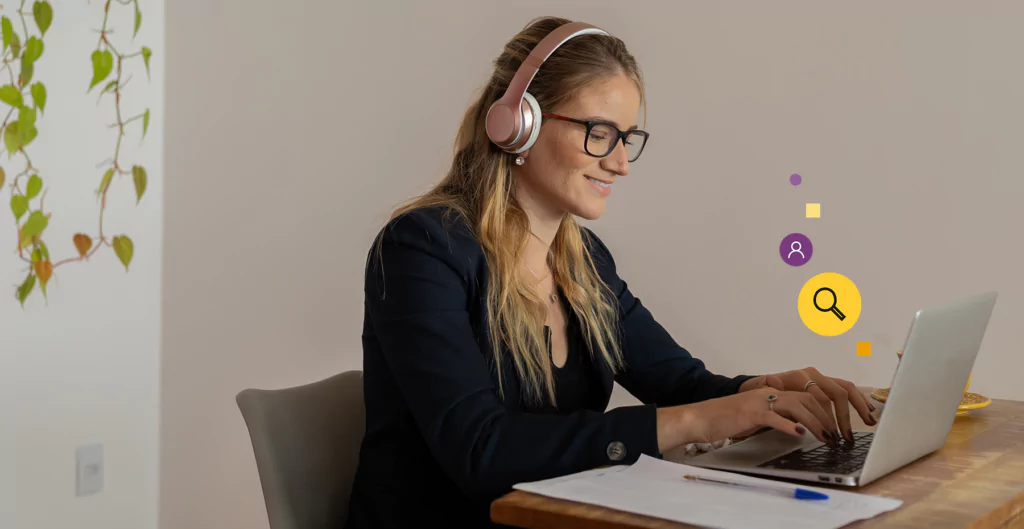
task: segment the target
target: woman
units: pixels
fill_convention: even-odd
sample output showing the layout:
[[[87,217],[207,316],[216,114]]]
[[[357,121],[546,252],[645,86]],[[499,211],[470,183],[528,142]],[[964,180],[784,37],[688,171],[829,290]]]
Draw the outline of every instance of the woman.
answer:
[[[851,382],[826,376],[811,368],[770,375],[726,377],[709,372],[668,334],[620,279],[608,247],[574,218],[597,219],[604,212],[612,185],[627,174],[643,149],[648,135],[635,126],[644,95],[641,71],[621,40],[606,34],[584,33],[562,43],[543,63],[528,86],[543,115],[542,128],[527,148],[499,147],[491,137],[503,134],[488,119],[488,110],[509,88],[515,74],[538,42],[569,20],[547,17],[533,22],[507,44],[481,97],[466,112],[457,137],[455,158],[445,179],[430,192],[399,209],[376,239],[367,263],[363,341],[366,426],[347,528],[489,526],[489,503],[518,483],[573,473],[603,465],[632,463],[642,454],[654,456],[691,442],[710,442],[768,427],[801,436],[806,429],[829,444],[850,436],[850,406],[870,425],[872,407]],[[614,379],[645,404],[605,412]]]

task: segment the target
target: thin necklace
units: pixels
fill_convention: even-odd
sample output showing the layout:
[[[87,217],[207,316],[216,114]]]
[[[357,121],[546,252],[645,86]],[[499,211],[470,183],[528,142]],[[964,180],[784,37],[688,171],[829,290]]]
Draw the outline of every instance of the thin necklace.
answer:
[[[528,264],[524,260],[524,264],[533,276],[537,279],[539,284],[541,280]],[[557,297],[555,293],[548,289],[549,294],[551,303],[554,304],[557,302]]]

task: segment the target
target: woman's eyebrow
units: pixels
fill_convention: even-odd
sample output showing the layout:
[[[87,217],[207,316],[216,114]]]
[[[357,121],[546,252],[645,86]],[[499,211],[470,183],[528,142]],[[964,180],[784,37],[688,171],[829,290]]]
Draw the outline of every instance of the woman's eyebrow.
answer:
[[[618,123],[613,120],[608,119],[602,116],[588,116],[583,118],[583,121],[599,121],[611,123],[617,127],[621,129],[621,127]],[[625,130],[634,130],[639,127],[635,124]]]

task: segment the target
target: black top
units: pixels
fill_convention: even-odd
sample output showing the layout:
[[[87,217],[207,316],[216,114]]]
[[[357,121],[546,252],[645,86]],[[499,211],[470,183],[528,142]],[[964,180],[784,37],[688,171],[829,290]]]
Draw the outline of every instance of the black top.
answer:
[[[590,351],[586,349],[580,325],[569,304],[563,301],[562,306],[566,313],[567,357],[564,365],[559,367],[554,364],[553,359],[551,364],[554,377],[556,407],[548,403],[530,408],[529,412],[563,414],[583,410],[603,412],[606,405],[598,371],[594,364]],[[550,327],[545,326],[549,357],[552,354],[552,332]]]
[[[589,362],[599,386],[589,397],[578,391],[564,397],[573,411],[532,409],[520,398],[521,388],[506,350],[501,354],[504,400],[500,396],[487,331],[486,288],[489,280],[484,253],[467,224],[456,217],[446,224],[442,208],[424,208],[409,213],[387,224],[371,247],[366,271],[364,324],[362,337],[366,428],[351,498],[347,529],[407,527],[488,527],[490,502],[511,490],[515,483],[545,479],[612,464],[633,464],[642,453],[659,458],[655,408],[693,402],[733,394],[749,376],[728,377],[713,374],[674,341],[617,274],[611,252],[591,231],[583,227],[581,233],[602,280],[609,286],[619,307],[625,370],[615,374],[602,362]],[[605,411],[615,380],[644,404]],[[589,359],[589,349],[579,331],[569,333],[583,343],[575,360]],[[378,261],[377,241],[382,243]]]

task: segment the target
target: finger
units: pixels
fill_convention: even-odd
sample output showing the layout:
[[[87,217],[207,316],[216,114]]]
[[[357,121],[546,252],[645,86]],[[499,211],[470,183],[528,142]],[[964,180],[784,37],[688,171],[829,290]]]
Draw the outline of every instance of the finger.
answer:
[[[810,386],[807,391],[816,401],[828,418],[828,422],[826,423],[832,433],[839,435],[838,427],[836,421],[831,400],[816,384]]]
[[[831,408],[831,400],[816,386],[811,386],[806,392],[801,394],[804,400],[804,405],[811,409],[818,420],[827,432],[836,436],[837,441],[840,439],[839,428],[836,424],[836,416]],[[814,395],[817,393],[820,397]]]
[[[791,420],[802,424],[815,435],[816,438],[823,442],[833,443],[832,439],[825,430],[821,422],[810,409],[808,409],[800,397],[792,396],[791,392],[787,392],[791,395],[784,394],[780,395],[775,405],[775,409],[776,413]]]
[[[832,380],[842,387],[847,390],[851,404],[858,413],[866,425],[875,425],[877,422],[871,414],[870,408],[872,407],[860,390],[852,382],[836,378]]]
[[[806,432],[805,427],[787,419],[778,413],[767,411],[759,412],[759,422],[764,425],[794,436],[803,436]]]
[[[775,375],[768,375],[765,379],[765,384],[768,386],[780,391],[784,391],[785,387],[783,382],[781,378]]]
[[[816,372],[814,378],[821,390],[829,397],[833,404],[840,431],[843,436],[848,439],[852,439],[852,430],[850,420],[850,412],[849,395],[846,389],[842,387],[830,378],[822,375]]]
[[[833,440],[838,441],[839,438],[837,433],[833,415],[829,403],[829,411],[826,412],[814,397],[810,394],[806,392],[799,392],[794,395],[798,398],[803,406],[814,415],[814,416],[821,424],[825,434],[833,436]]]

